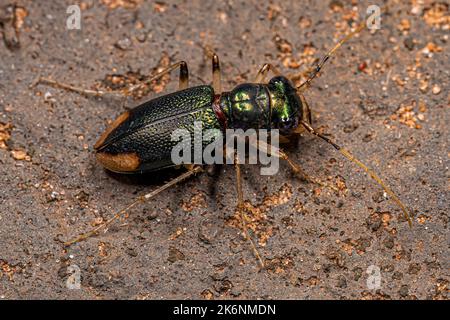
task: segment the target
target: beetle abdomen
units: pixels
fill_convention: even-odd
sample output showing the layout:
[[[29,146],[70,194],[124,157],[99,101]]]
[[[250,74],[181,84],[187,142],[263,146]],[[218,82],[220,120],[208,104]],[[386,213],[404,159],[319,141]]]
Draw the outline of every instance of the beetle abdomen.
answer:
[[[97,152],[97,160],[106,168],[112,171],[126,173],[156,170],[174,165],[171,159],[171,151],[178,141],[171,141],[171,134],[176,129],[187,129],[193,137],[194,121],[201,121],[204,129],[220,128],[220,125],[211,106],[214,98],[214,92],[211,86],[198,86],[156,98],[142,104],[118,117],[104,133],[94,147]]]

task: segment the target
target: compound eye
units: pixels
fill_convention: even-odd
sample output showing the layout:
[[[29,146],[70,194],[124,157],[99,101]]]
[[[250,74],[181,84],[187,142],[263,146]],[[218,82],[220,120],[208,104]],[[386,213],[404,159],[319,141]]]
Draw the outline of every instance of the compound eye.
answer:
[[[277,129],[279,129],[282,134],[288,134],[290,133],[292,129],[296,128],[298,125],[298,119],[296,118],[284,118],[286,119],[281,119],[277,124]]]
[[[282,128],[285,129],[289,129],[296,125],[296,120],[292,118],[288,119],[284,119],[281,123]]]
[[[291,87],[289,80],[283,76],[277,76],[270,79],[269,84],[274,85],[280,88],[287,89]]]

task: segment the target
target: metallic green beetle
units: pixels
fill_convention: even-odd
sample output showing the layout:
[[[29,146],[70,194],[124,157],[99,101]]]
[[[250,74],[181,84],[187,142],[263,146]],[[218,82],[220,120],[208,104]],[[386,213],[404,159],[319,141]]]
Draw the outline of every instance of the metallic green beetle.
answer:
[[[229,92],[217,93],[212,86],[205,85],[189,88],[156,98],[142,104],[118,117],[99,139],[95,146],[97,159],[103,166],[112,171],[123,173],[132,173],[150,171],[175,166],[171,159],[171,152],[177,142],[171,139],[171,133],[176,129],[188,129],[193,136],[195,120],[201,122],[203,130],[212,129],[219,129],[223,131],[227,129],[279,129],[281,134],[289,135],[296,129],[303,118],[302,103],[293,86],[286,77],[278,76],[271,79],[268,84],[258,83],[251,83],[241,84]],[[187,78],[181,78],[179,82],[184,83]],[[187,71],[180,72],[182,76],[187,75]],[[184,61],[180,65],[186,68]],[[217,55],[213,61],[218,61]],[[205,146],[209,141],[203,141]]]
[[[170,72],[176,68],[180,68],[179,91],[150,100],[120,115],[105,131],[94,146],[98,161],[109,170],[122,173],[137,173],[175,166],[171,159],[171,151],[177,142],[171,140],[171,131],[181,128],[193,131],[194,122],[200,121],[205,129],[259,129],[278,130],[282,136],[289,136],[305,130],[328,142],[344,156],[367,172],[401,208],[407,220],[411,226],[410,216],[405,206],[374,172],[356,158],[352,154],[312,128],[310,110],[302,92],[317,75],[330,56],[349,38],[364,28],[365,22],[343,39],[321,59],[307,80],[296,88],[286,77],[281,76],[271,64],[265,64],[259,71],[254,82],[239,85],[229,92],[222,92],[219,60],[216,54],[212,54],[213,84],[188,88],[189,77],[187,64],[183,61],[176,63],[142,83],[132,87],[127,91],[130,93]],[[114,215],[110,220],[91,231],[67,242],[68,245],[87,238],[108,225],[139,202],[149,199],[166,189],[203,170],[201,165],[187,165],[189,170],[155,190],[139,198],[128,206]],[[322,183],[316,179],[310,177],[280,149],[266,146],[266,151],[270,150],[271,155],[286,160],[292,169],[310,181]],[[103,95],[107,92],[82,89],[48,79],[40,79],[40,82],[85,94]],[[239,163],[235,163],[236,167],[238,199],[238,207],[242,209],[243,201]],[[245,227],[245,218],[241,217],[245,232],[261,265],[265,265]],[[276,75],[267,83],[263,82],[270,70]],[[263,147],[258,140],[256,148]]]

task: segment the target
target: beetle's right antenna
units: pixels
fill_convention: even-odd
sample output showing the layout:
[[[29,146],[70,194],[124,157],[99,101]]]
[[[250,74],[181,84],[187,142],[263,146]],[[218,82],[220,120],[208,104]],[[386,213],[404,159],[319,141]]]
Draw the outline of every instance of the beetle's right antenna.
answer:
[[[376,173],[356,158],[346,149],[341,147],[327,137],[324,136],[315,130],[310,124],[305,121],[301,120],[301,124],[304,126],[307,131],[324,140],[331,145],[344,156],[351,161],[357,165],[370,175],[372,179],[374,179],[392,199],[401,209],[403,211],[404,215],[407,220],[410,227],[412,227],[412,223],[411,216],[406,207],[401,201],[394,193],[381,179]]]

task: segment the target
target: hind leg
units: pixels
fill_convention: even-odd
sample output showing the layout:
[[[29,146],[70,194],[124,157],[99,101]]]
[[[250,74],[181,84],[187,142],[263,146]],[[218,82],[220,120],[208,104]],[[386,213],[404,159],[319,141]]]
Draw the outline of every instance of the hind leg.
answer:
[[[179,87],[178,85],[179,90],[183,90],[189,87],[189,73],[187,63],[184,61],[180,61],[170,66],[158,73],[146,80],[142,82],[132,86],[126,90],[126,94],[130,94],[135,91],[144,86],[148,85],[152,82],[160,78],[174,70],[180,67],[179,78]]]
[[[153,198],[165,190],[194,175],[202,171],[203,170],[201,166],[192,166],[188,171],[175,178],[151,192],[139,197],[133,202],[126,207],[121,210],[116,212],[111,218],[97,227],[68,241],[63,244],[66,246],[70,246],[76,243],[87,239],[92,236],[96,234],[101,230],[106,228],[122,216],[127,212],[140,203],[147,201]]]
[[[31,86],[35,86],[39,84],[44,84],[54,86],[54,87],[70,91],[75,92],[82,95],[102,97],[107,95],[120,96],[127,96],[129,95],[143,86],[147,85],[153,81],[158,79],[172,71],[177,68],[180,68],[179,81],[179,90],[186,89],[189,84],[189,74],[187,64],[185,61],[179,61],[158,73],[146,80],[142,82],[125,89],[123,93],[107,92],[109,91],[86,89],[57,81],[45,77],[41,77]]]

